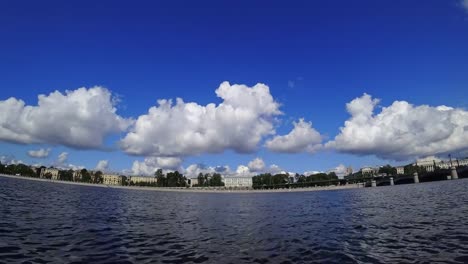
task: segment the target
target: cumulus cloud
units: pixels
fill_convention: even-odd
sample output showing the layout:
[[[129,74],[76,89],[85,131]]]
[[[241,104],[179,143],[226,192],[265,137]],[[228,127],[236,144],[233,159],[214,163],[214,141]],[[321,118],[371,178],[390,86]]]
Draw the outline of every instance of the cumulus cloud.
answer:
[[[340,164],[332,170],[339,178],[342,178],[347,175],[348,170],[346,166],[344,164]]]
[[[294,127],[292,131],[288,134],[283,136],[276,136],[272,139],[267,141],[264,145],[270,150],[276,152],[287,153],[291,153],[308,152],[312,153],[316,151],[322,147],[322,136],[312,127],[312,123],[304,121],[305,120],[301,118],[298,122],[294,122]]]
[[[38,106],[26,105],[24,101],[12,97],[0,102],[0,140],[22,144],[37,143],[59,144],[75,148],[98,148],[102,146],[104,138],[109,134],[123,131],[133,122],[117,115],[115,106],[116,102],[109,90],[101,87],[81,88],[71,91],[67,91],[63,94],[58,91],[45,95],[38,95]]]
[[[59,154],[57,161],[57,163],[62,164],[63,164],[68,161],[68,153],[66,152],[61,152],[63,153]]]
[[[0,157],[0,163],[5,165],[18,164],[26,164],[21,160],[19,160],[15,159],[15,157],[11,155],[3,155],[1,156]]]
[[[372,98],[368,93],[347,103],[347,109],[351,116],[345,123],[334,140],[327,143],[327,147],[336,149],[341,152],[363,155],[374,155],[385,159],[404,160],[431,155],[435,155],[468,150],[468,114],[466,110],[442,106],[433,107],[426,105],[415,106],[405,101],[396,101],[388,107],[383,107],[380,113],[373,113],[380,100]]]
[[[102,171],[106,171],[109,167],[109,161],[107,160],[100,160],[97,164],[95,170]]]
[[[30,150],[26,153],[31,157],[36,158],[46,158],[48,157],[51,150],[50,148],[46,149],[42,148],[38,150]]]
[[[273,122],[274,117],[281,114],[278,103],[273,99],[268,86],[260,84],[250,87],[243,85],[231,85],[227,82],[223,82],[215,92],[217,96],[223,100],[220,104],[210,104],[203,106],[196,103],[187,103],[178,97],[174,105],[172,100],[158,100],[158,106],[151,107],[148,113],[139,117],[130,131],[121,142],[121,147],[125,152],[133,155],[156,156],[181,156],[205,153],[219,153],[229,148],[240,153],[253,152],[263,137],[274,133]]]
[[[265,166],[265,165],[264,161],[260,158],[255,158],[255,159],[249,162],[248,165],[249,170],[252,171],[256,172],[264,170]]]
[[[134,161],[131,169],[133,174],[138,175],[153,175],[158,169],[169,170],[173,170],[178,169],[181,163],[182,163],[182,159],[175,157],[149,157],[144,159],[144,161]]]
[[[86,167],[83,166],[75,165],[68,162],[69,153],[67,152],[63,152],[58,155],[57,159],[53,164],[54,167],[65,170],[71,169],[72,170],[80,170]]]
[[[233,175],[233,173],[230,168],[229,166],[215,166],[215,167],[204,165],[206,164],[191,164],[184,170],[183,171],[186,177],[191,178],[196,178],[200,173],[205,174],[209,174],[218,173],[223,175],[224,176],[228,176]]]

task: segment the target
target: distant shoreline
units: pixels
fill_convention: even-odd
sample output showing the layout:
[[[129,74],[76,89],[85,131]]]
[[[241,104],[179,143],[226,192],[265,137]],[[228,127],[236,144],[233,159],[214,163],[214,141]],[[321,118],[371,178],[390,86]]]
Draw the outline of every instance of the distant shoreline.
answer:
[[[203,193],[280,193],[299,192],[322,191],[338,190],[360,188],[364,186],[356,184],[352,184],[337,186],[326,186],[316,187],[302,188],[280,189],[271,189],[261,190],[257,189],[243,190],[231,190],[223,189],[223,190],[191,188],[150,187],[134,186],[125,186],[113,185],[97,184],[77,182],[64,181],[60,180],[53,180],[21,176],[10,175],[0,174],[0,177],[46,182],[64,184],[86,186],[105,188],[125,189],[136,190],[152,191],[169,192],[180,192]]]

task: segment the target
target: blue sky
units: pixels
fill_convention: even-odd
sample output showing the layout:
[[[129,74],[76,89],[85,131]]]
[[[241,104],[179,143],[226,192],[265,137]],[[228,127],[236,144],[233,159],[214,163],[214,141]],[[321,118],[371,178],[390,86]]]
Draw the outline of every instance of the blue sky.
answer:
[[[0,71],[1,103],[11,97],[24,101],[26,105],[37,106],[39,94],[48,95],[56,90],[63,93],[83,87],[103,86],[119,99],[116,112],[120,117],[136,119],[157,104],[157,100],[181,98],[186,102],[194,102],[201,106],[224,102],[215,92],[223,81],[252,87],[259,83],[264,83],[283,114],[269,116],[274,132],[280,136],[288,135],[300,118],[312,123],[311,127],[322,136],[324,148],[314,151],[296,150],[279,153],[264,146],[274,135],[262,135],[255,149],[245,153],[238,153],[228,144],[213,153],[206,151],[179,155],[183,167],[199,163],[209,166],[229,166],[233,170],[259,157],[269,166],[275,164],[287,171],[328,170],[342,164],[356,168],[364,165],[399,164],[431,153],[423,147],[437,142],[433,150],[450,142],[462,142],[467,136],[465,132],[441,131],[436,141],[430,135],[412,148],[419,151],[396,149],[385,152],[392,140],[391,136],[355,147],[351,142],[362,142],[348,134],[338,142],[340,146],[325,147],[328,141],[333,141],[350,116],[345,105],[358,97],[364,100],[354,102],[370,105],[363,98],[364,92],[381,101],[375,105],[374,114],[398,101],[405,101],[418,109],[402,116],[438,116],[438,112],[422,114],[418,106],[429,105],[429,111],[436,111],[436,106],[444,105],[459,111],[439,117],[461,128],[466,121],[468,72],[468,3],[461,1],[422,0],[418,1],[289,1],[285,2],[257,1],[237,1],[230,3],[219,1],[137,1],[133,2],[123,1],[7,1],[0,3],[0,18],[1,50]],[[118,143],[132,130],[131,126],[125,130],[105,132],[102,147],[78,147],[48,138],[34,141],[11,140],[11,130],[0,132],[0,154],[30,163],[54,164],[60,152],[68,152],[68,163],[94,168],[99,160],[109,160],[109,169],[119,171],[132,168],[133,163],[156,155],[147,153],[129,155]],[[468,146],[454,144],[433,154],[444,156],[448,153],[463,155]],[[34,158],[27,155],[28,150],[51,149],[47,158]],[[0,124],[4,127],[12,126],[13,121],[2,118]],[[387,123],[374,120],[371,127]],[[425,123],[441,124],[437,120],[429,119]],[[425,131],[432,127],[419,127]],[[413,124],[411,120],[403,123]]]

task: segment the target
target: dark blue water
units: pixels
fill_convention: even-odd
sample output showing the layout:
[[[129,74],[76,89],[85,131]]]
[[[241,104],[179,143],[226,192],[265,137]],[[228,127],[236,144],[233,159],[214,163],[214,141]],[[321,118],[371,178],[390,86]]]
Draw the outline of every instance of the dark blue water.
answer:
[[[399,186],[333,191],[294,193],[250,194],[217,194],[158,192],[79,186],[5,178],[0,177],[0,262],[7,263],[253,263],[468,263],[468,180],[447,181]]]

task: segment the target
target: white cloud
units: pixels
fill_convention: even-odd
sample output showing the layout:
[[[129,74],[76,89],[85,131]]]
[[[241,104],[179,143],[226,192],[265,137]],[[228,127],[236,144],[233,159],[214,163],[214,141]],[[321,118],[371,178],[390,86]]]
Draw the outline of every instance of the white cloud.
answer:
[[[63,152],[59,154],[57,159],[54,163],[53,166],[59,169],[66,170],[70,169],[73,170],[80,170],[86,167],[82,166],[76,165],[69,163],[68,164],[68,159],[69,153],[65,152]]]
[[[26,164],[21,160],[16,160],[14,156],[8,155],[4,155],[0,156],[0,163],[4,165],[19,164]]]
[[[131,120],[124,119],[116,114],[115,102],[110,91],[101,87],[94,87],[89,89],[81,88],[71,91],[66,91],[64,95],[58,91],[45,95],[38,95],[38,106],[25,105],[24,101],[12,98],[0,102],[0,140],[23,144],[38,143],[58,144],[76,148],[98,148],[102,146],[104,138],[109,134],[123,131],[131,124]]]
[[[51,150],[50,148],[46,149],[42,148],[38,150],[30,150],[26,153],[31,157],[36,158],[46,158],[48,157]]]
[[[276,136],[272,139],[267,141],[264,145],[270,150],[276,152],[287,153],[291,153],[308,152],[312,153],[316,151],[322,147],[321,143],[322,139],[321,135],[312,127],[312,123],[304,121],[305,120],[301,118],[298,122],[294,122],[294,127],[292,131],[288,134],[283,136]]]
[[[338,177],[342,179],[343,177],[347,175],[347,167],[343,164],[339,164],[338,166],[331,170],[331,171],[335,172],[335,173]]]
[[[183,172],[187,178],[196,178],[200,173],[205,174],[209,174],[218,173],[224,176],[228,176],[233,175],[233,173],[230,168],[229,166],[219,166],[213,167],[202,164],[192,164],[187,167]]]
[[[97,164],[95,170],[101,171],[105,171],[108,170],[109,166],[109,161],[107,160],[100,160]]]
[[[248,165],[249,170],[252,171],[256,172],[264,170],[265,166],[265,165],[264,161],[260,158],[255,158],[255,159],[249,162]]]
[[[217,96],[223,100],[219,105],[211,104],[204,106],[193,103],[186,103],[179,97],[174,105],[171,100],[159,100],[158,105],[150,108],[148,113],[139,117],[131,130],[121,142],[122,149],[129,154],[149,156],[181,156],[205,153],[218,153],[228,149],[243,153],[252,152],[263,137],[274,133],[272,121],[276,115],[280,115],[279,105],[270,94],[269,87],[263,84],[258,84],[252,87],[248,87],[244,85],[231,85],[227,82],[223,82],[216,91]]]
[[[63,153],[59,154],[57,161],[58,164],[63,164],[67,162],[68,160],[68,153],[66,152],[61,152]]]
[[[159,169],[170,170],[174,170],[179,169],[179,167],[182,162],[181,158],[175,157],[149,157],[144,159],[144,161],[134,161],[132,168],[132,173],[136,175],[153,175],[156,170]]]
[[[374,155],[385,159],[404,160],[431,155],[435,155],[468,150],[468,111],[461,109],[457,109],[445,106],[434,107],[426,105],[415,106],[405,101],[396,101],[388,107],[383,107],[379,114],[373,112],[380,100],[372,99],[371,95],[364,94],[363,96],[355,99],[347,104],[347,109],[351,116],[334,140],[327,143],[327,147],[336,149],[341,152],[351,153],[361,155]]]

